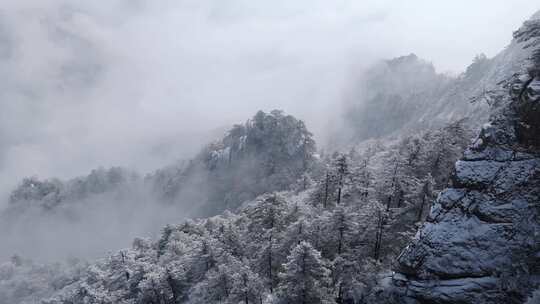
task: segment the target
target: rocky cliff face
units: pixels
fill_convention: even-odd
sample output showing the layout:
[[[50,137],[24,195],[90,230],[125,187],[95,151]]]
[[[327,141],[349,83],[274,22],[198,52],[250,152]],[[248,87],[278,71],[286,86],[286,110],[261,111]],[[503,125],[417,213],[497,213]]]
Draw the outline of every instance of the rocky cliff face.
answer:
[[[498,83],[499,88],[490,92],[490,96],[498,106],[474,143],[456,164],[451,187],[441,193],[432,207],[426,222],[413,241],[398,258],[393,279],[394,294],[401,303],[523,303],[530,294],[540,283],[540,62],[540,16],[538,13],[517,31],[511,44],[504,52],[510,63],[505,64],[522,67],[520,72],[507,76],[507,80]]]

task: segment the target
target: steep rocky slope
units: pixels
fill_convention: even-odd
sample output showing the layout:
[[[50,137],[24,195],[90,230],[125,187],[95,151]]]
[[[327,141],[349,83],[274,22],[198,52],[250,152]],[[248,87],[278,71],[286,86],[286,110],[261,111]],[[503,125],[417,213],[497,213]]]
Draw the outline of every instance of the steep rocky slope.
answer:
[[[503,52],[510,61],[506,66],[521,66],[519,73],[507,75],[507,80],[497,83],[498,88],[491,90],[489,96],[498,106],[489,123],[485,125],[476,141],[456,164],[451,186],[440,194],[433,206],[424,226],[398,258],[395,268],[397,272],[393,277],[394,293],[401,303],[523,303],[540,282],[540,144],[540,21],[537,14],[514,33],[512,44]]]
[[[517,34],[515,42],[490,59],[482,54],[478,55],[464,72],[455,77],[437,72],[432,64],[412,54],[380,62],[369,69],[361,76],[354,88],[346,98],[344,122],[351,132],[347,133],[340,129],[334,141],[343,143],[358,142],[371,138],[382,138],[389,135],[406,135],[422,130],[440,127],[446,124],[467,118],[467,123],[477,130],[489,119],[490,109],[497,101],[494,95],[497,91],[498,83],[521,71],[523,62],[530,54],[530,48],[525,48],[526,42],[518,42],[523,38]]]

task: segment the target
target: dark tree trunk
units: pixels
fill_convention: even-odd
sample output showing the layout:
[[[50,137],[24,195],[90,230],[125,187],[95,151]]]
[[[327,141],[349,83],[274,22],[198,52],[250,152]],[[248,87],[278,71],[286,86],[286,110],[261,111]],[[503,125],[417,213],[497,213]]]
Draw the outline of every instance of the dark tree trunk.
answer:
[[[302,273],[305,280],[306,272],[305,257],[306,253],[304,252],[302,256]],[[302,304],[306,304],[306,295],[305,284],[302,290]]]
[[[244,296],[244,304],[249,304],[249,297],[248,292],[247,275],[244,275],[243,280],[244,285],[245,289]]]
[[[176,286],[174,280],[168,271],[167,272],[167,282],[169,285],[170,286],[173,298],[173,303],[175,303],[176,304],[178,299],[178,292],[176,288]]]
[[[398,165],[397,161],[396,161],[390,187],[390,193],[391,193],[388,198],[387,206],[386,210],[389,211],[391,204],[391,203],[395,190],[396,177],[397,173]]]
[[[329,174],[327,170],[326,174],[325,183],[325,191],[323,203],[323,207],[326,208],[327,206],[328,193],[329,179]]]
[[[270,235],[269,244],[268,262],[269,272],[270,293],[273,293],[273,283],[272,262],[272,235]]]
[[[400,208],[401,208],[402,202],[403,204],[404,195],[404,191],[402,190],[400,190],[398,194],[397,207]]]
[[[391,204],[392,199],[392,195],[389,195],[388,197],[386,211],[389,211]]]
[[[425,194],[422,196],[422,200],[417,216],[417,221],[419,222],[421,221],[423,212],[426,199],[426,195]]]
[[[379,214],[377,228],[375,245],[374,250],[374,260],[378,260],[380,256],[380,252],[382,237],[384,222],[384,217],[381,212]]]
[[[336,205],[339,205],[341,200],[341,195],[343,183],[343,173],[340,173],[339,180],[339,184],[338,182],[339,187],[338,190],[338,194],[336,202]]]
[[[342,250],[343,236],[344,228],[342,227],[340,227],[339,232],[339,236],[338,251],[338,255],[341,255]]]
[[[343,296],[342,283],[339,284],[338,292],[338,296],[336,300],[336,301],[338,304],[342,304],[343,302]]]

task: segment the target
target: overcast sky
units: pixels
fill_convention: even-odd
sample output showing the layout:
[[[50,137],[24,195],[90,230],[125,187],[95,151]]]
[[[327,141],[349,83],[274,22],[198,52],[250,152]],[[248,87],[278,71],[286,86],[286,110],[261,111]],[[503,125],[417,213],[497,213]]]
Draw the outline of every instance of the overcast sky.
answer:
[[[94,167],[117,165],[132,167],[144,172],[180,158],[189,157],[217,130],[234,122],[243,122],[259,109],[268,110],[280,108],[305,120],[318,137],[332,115],[337,115],[343,90],[359,70],[379,59],[414,53],[434,63],[438,71],[455,73],[463,70],[478,52],[493,56],[510,41],[512,32],[540,7],[530,0],[450,1],[361,1],[281,0],[263,1],[241,0],[102,0],[98,1],[22,0],[4,0],[0,9],[0,193],[4,194],[25,175],[69,177],[84,174]]]

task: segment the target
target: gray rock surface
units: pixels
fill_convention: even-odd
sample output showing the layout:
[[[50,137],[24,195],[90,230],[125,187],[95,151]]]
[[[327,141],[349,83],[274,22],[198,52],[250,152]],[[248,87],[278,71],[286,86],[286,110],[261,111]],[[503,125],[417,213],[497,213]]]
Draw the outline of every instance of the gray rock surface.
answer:
[[[540,16],[538,13],[517,31],[511,44],[504,52],[512,66],[521,66],[521,72],[507,76],[507,80],[498,84],[500,87],[493,96],[498,99],[498,107],[491,116],[490,123],[484,126],[476,141],[456,164],[451,186],[442,192],[434,203],[424,226],[420,229],[412,243],[403,250],[397,261],[392,282],[394,295],[403,303],[524,303],[530,295],[540,284],[540,61]]]

